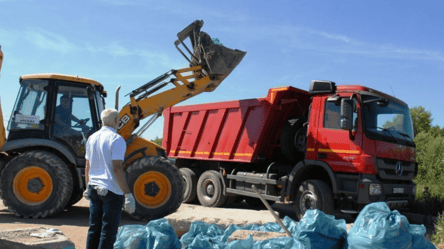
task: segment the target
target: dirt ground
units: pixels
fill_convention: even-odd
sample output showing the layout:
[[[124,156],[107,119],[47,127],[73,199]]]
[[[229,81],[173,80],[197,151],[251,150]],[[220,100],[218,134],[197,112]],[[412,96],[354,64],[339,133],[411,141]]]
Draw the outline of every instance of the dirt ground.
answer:
[[[89,201],[82,199],[80,202],[62,213],[54,217],[43,219],[26,219],[17,217],[7,210],[0,199],[0,231],[8,230],[39,227],[47,227],[60,229],[75,245],[77,249],[84,249],[86,246],[86,239],[89,226],[88,220],[89,214]],[[140,224],[144,225],[147,223],[132,219],[127,213],[123,213],[120,225],[135,224]]]

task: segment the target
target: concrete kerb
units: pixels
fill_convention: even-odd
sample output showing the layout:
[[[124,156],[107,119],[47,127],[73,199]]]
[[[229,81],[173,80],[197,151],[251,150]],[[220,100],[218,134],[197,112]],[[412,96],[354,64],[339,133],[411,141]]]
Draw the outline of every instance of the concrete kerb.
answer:
[[[34,228],[0,231],[0,248],[13,249],[74,249],[75,247],[74,243],[68,238],[59,230],[50,228],[41,227],[39,228]]]

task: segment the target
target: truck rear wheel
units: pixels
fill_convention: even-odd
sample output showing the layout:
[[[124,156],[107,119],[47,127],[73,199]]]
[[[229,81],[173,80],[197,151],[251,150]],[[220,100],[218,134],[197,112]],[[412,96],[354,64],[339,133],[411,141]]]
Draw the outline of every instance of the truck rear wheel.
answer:
[[[297,193],[295,204],[296,217],[301,220],[308,209],[317,209],[327,214],[333,214],[334,209],[333,196],[332,192],[329,186],[324,181],[316,180],[306,180],[301,184]]]
[[[43,218],[54,215],[62,211],[68,202],[72,194],[73,182],[72,176],[68,167],[60,158],[53,154],[45,151],[30,151],[22,154],[11,160],[2,171],[1,179],[0,183],[1,187],[1,197],[5,205],[17,216],[28,218]]]
[[[137,160],[128,167],[126,174],[127,183],[135,198],[136,202],[136,207],[135,212],[130,215],[139,220],[152,220],[164,217],[176,211],[181,205],[183,198],[183,182],[181,174],[178,168],[167,159],[157,156],[148,156]]]
[[[282,129],[280,137],[280,142],[282,154],[290,161],[295,162],[303,159],[305,155],[306,147],[306,130],[304,126],[303,126],[305,122],[305,118],[296,118],[287,120]]]
[[[212,170],[208,170],[203,173],[200,177],[197,186],[197,193],[199,201],[202,206],[211,207],[220,207],[224,205],[226,201],[227,196],[223,194],[223,189],[222,178],[219,172]]]
[[[188,168],[180,168],[180,171],[182,175],[184,186],[183,202],[186,203],[191,203],[196,199],[197,195],[197,186],[198,178],[195,172],[192,170]]]

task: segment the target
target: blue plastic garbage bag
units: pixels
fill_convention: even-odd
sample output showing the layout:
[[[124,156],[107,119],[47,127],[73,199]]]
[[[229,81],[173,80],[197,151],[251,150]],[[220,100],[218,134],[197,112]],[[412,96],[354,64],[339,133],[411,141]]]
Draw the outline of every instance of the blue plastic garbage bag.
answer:
[[[145,226],[139,225],[126,225],[121,227],[118,232],[116,241],[114,245],[114,249],[157,249],[166,248],[179,249],[181,248],[181,244],[173,228],[169,224],[167,220],[163,218],[151,221]]]
[[[333,215],[329,215],[319,210],[308,210],[298,224],[295,226],[291,223],[291,219],[287,217],[284,218],[284,225],[291,228],[290,231],[293,235],[305,248],[309,249],[324,248],[339,249],[343,248],[347,234],[346,223],[344,219],[337,220]]]
[[[190,249],[211,248],[223,248],[224,242],[223,243],[224,235],[224,231],[219,227],[217,225],[205,223],[200,221],[196,221],[191,224],[189,231],[182,236],[180,240],[186,247]]]
[[[434,244],[424,237],[425,232],[426,234],[426,229],[424,225],[420,225],[410,224],[410,229],[409,231],[412,237],[412,248],[415,249],[432,249],[437,248],[433,245]]]
[[[291,237],[282,237],[278,238],[275,238],[261,241],[257,241],[253,246],[252,248],[255,249],[273,249],[277,248],[282,249],[306,249],[306,248],[297,238]],[[324,247],[327,248],[329,247]]]
[[[385,202],[377,202],[369,204],[360,212],[348,234],[347,239],[347,245],[343,248],[355,249],[353,248],[367,249],[379,248],[396,249],[407,249],[412,248],[412,237],[410,233],[410,225],[406,217],[400,214],[397,210],[391,211]]]

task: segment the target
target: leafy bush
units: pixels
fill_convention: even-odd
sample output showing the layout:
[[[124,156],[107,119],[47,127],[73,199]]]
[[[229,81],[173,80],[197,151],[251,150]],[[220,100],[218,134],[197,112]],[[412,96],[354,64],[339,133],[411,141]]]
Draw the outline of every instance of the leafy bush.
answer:
[[[444,213],[443,213],[439,215],[439,219],[437,224],[435,224],[435,234],[432,236],[431,241],[436,245],[441,244],[439,245],[443,245],[444,241],[444,230],[443,232],[444,226]]]
[[[444,137],[440,136],[434,137],[432,133],[422,132],[415,137],[415,142],[417,146],[418,153],[417,158],[418,164],[419,162],[418,174],[416,178],[417,181],[426,183],[435,182],[443,176],[444,164]]]
[[[437,216],[444,208],[444,200],[439,197],[440,196],[435,195],[434,196],[428,187],[424,187],[424,189],[422,193],[417,194],[417,196],[414,202],[409,206],[409,210],[410,212],[419,214]],[[439,184],[435,186],[439,187]]]

